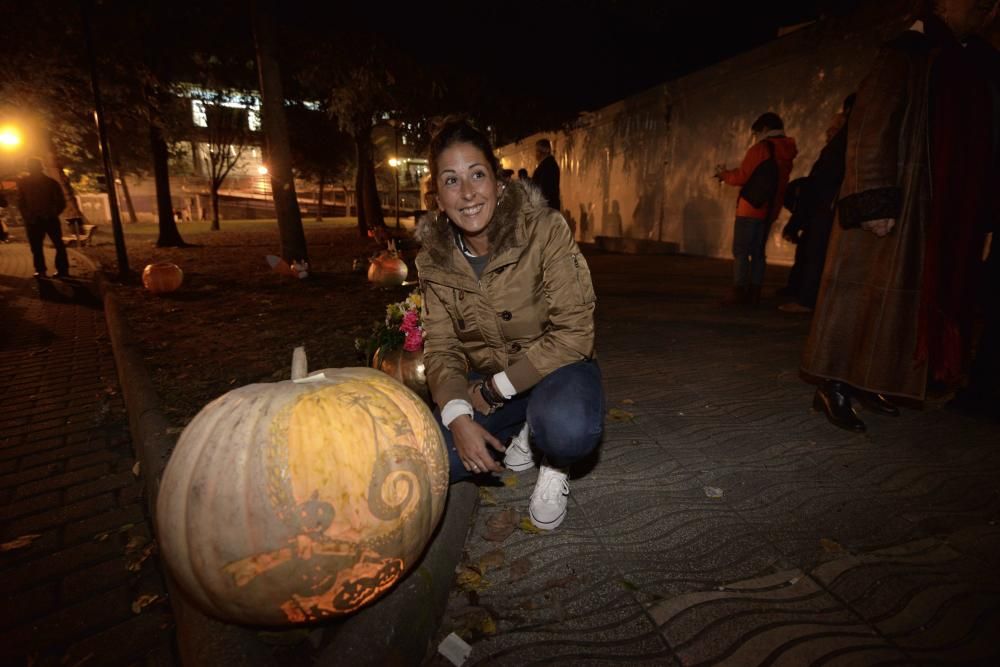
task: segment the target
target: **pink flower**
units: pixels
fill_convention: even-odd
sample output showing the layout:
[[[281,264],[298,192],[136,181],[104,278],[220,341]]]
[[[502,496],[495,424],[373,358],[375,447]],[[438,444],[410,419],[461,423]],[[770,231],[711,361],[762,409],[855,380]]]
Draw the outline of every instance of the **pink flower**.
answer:
[[[413,310],[409,310],[404,313],[399,329],[405,333],[416,330],[420,327],[419,314]]]
[[[404,350],[413,352],[421,350],[423,346],[423,339],[424,333],[420,328],[415,330],[406,332],[406,335],[403,346]]]

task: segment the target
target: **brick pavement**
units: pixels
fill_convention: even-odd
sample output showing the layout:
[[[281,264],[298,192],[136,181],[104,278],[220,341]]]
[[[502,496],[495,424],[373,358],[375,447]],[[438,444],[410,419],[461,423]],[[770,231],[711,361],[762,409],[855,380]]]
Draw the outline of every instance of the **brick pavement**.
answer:
[[[132,472],[135,461],[100,302],[88,290],[86,259],[71,252],[71,272],[84,278],[67,281],[34,281],[26,243],[0,244],[0,368],[4,388],[0,410],[0,584],[0,665],[175,665],[173,625],[156,557],[142,558],[152,538],[140,479]],[[137,613],[133,607],[144,596],[157,596]]]
[[[601,451],[573,473],[568,517],[556,532],[537,534],[518,529],[501,543],[485,540],[486,523],[502,509],[526,511],[536,472],[506,473],[503,485],[485,489],[466,546],[466,559],[434,646],[452,630],[464,635],[473,646],[469,665],[569,664],[738,665],[1000,664],[1000,426],[939,409],[905,409],[898,419],[861,413],[870,428],[866,436],[839,431],[810,409],[813,388],[798,379],[798,360],[809,317],[780,313],[771,297],[758,309],[725,310],[716,304],[726,291],[732,264],[717,260],[589,254],[598,294],[597,342],[610,404],[623,420],[608,420]],[[786,272],[770,268],[770,294]],[[430,657],[431,665],[449,665],[441,656]]]

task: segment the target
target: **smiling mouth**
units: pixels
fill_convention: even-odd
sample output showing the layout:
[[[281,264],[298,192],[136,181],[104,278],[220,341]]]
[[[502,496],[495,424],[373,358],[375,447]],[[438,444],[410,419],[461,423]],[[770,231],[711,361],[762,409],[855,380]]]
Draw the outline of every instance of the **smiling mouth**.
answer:
[[[465,216],[474,216],[481,212],[485,204],[480,204],[460,209],[460,212]]]

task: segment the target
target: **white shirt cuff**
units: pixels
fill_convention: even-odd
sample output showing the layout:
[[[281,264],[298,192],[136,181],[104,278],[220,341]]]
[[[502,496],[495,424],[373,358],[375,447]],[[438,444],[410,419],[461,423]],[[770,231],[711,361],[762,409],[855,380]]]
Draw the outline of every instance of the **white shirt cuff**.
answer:
[[[447,402],[441,411],[441,421],[446,428],[449,428],[452,421],[459,416],[463,415],[474,416],[473,408],[470,402],[462,399],[454,399]]]
[[[510,399],[517,394],[517,391],[507,376],[506,372],[501,372],[494,375],[492,379],[496,387],[502,395],[504,399]]]

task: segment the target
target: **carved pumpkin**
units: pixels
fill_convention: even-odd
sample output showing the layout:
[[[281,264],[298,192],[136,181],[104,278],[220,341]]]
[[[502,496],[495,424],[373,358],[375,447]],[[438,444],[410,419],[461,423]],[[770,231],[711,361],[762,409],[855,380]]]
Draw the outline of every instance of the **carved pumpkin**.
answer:
[[[403,285],[408,275],[408,268],[406,264],[396,253],[384,251],[371,260],[368,271],[368,280],[380,286],[386,287]]]
[[[419,395],[425,400],[429,400],[430,396],[426,378],[423,350],[410,351],[403,349],[391,350],[383,353],[381,348],[374,353],[371,366],[391,376]]]
[[[206,406],[184,430],[163,475],[157,508],[160,546],[164,559],[182,589],[209,613],[224,620],[261,625],[288,625],[350,614],[380,596],[416,563],[442,516],[448,484],[448,459],[440,431],[428,408],[418,397],[381,372],[364,368],[325,369],[306,377],[304,355],[299,348],[293,367],[293,381],[249,385],[229,392]]]
[[[167,293],[174,291],[180,287],[183,281],[183,272],[177,265],[167,262],[161,262],[148,265],[145,268],[142,275],[142,281],[145,288],[155,294]]]

